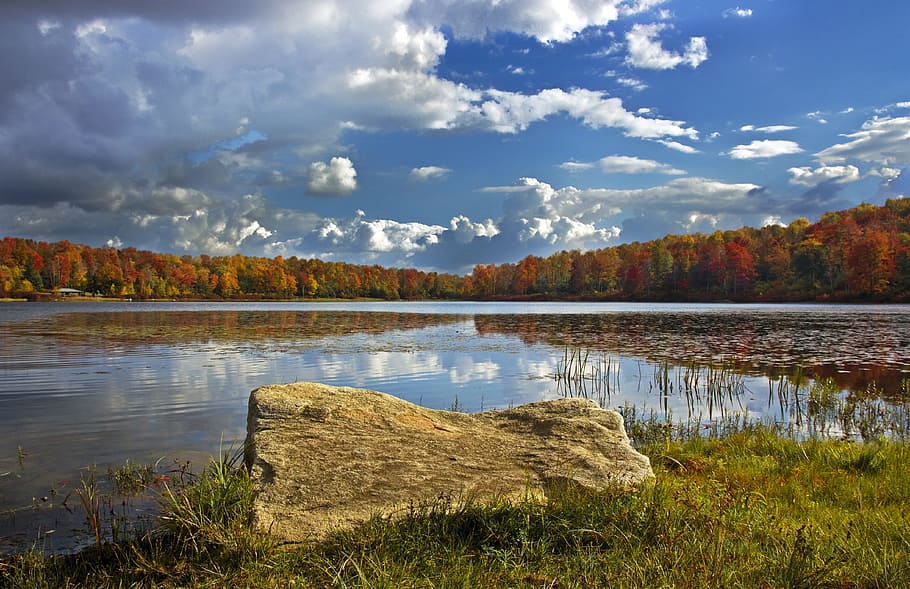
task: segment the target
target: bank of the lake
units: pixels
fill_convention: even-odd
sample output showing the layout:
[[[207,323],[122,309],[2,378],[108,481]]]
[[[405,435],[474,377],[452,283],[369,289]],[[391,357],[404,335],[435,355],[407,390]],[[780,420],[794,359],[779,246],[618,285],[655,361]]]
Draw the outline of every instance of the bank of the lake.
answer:
[[[864,444],[839,440],[794,440],[764,426],[744,426],[723,435],[659,440],[668,430],[652,429],[648,437],[655,440],[639,448],[653,461],[657,484],[636,494],[591,494],[570,490],[544,504],[537,502],[462,504],[441,502],[416,507],[406,518],[393,523],[379,517],[357,530],[308,547],[281,548],[251,531],[247,522],[251,488],[244,470],[225,470],[218,462],[184,495],[171,498],[163,530],[128,543],[110,544],[69,557],[46,556],[37,550],[2,561],[0,585],[20,587],[106,587],[129,586],[188,587],[746,587],[910,587],[910,450],[906,444],[882,440]]]

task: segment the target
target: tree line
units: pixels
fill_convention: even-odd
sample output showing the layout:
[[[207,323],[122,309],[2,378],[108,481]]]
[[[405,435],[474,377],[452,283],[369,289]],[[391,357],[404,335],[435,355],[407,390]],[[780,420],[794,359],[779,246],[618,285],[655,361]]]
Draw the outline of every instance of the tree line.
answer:
[[[881,206],[863,204],[847,210],[825,213],[815,224],[802,217],[787,225],[667,236],[647,242],[636,242],[590,251],[561,251],[546,257],[528,256],[516,263],[477,264],[467,276],[291,257],[211,256],[180,256],[126,248],[94,248],[65,241],[50,243],[6,236],[0,243],[0,297],[69,288],[106,296],[145,298],[298,298],[465,299],[535,300],[540,299],[692,301],[910,301],[910,199],[891,199]]]

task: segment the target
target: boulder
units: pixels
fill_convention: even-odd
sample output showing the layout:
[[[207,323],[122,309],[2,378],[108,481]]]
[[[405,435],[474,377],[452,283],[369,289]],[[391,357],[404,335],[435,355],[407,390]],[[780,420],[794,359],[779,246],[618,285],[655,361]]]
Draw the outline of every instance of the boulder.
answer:
[[[266,386],[252,391],[249,407],[246,460],[259,490],[254,507],[255,526],[288,543],[318,540],[335,531],[347,529],[376,515],[393,516],[413,503],[442,496],[476,500],[495,497],[520,497],[529,493],[542,497],[568,483],[599,490],[614,487],[632,489],[654,478],[648,458],[631,448],[620,414],[600,408],[591,400],[566,399],[538,402],[504,410],[472,414],[426,409],[378,391],[302,383]]]

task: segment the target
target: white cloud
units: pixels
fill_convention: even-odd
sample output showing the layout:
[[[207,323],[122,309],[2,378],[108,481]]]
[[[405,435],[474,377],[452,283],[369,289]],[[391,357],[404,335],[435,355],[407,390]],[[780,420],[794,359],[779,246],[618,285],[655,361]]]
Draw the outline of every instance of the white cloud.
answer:
[[[614,41],[609,45],[595,52],[588,54],[589,57],[597,58],[608,57],[615,54],[622,52],[625,46],[622,42]]]
[[[648,88],[648,85],[642,81],[636,78],[626,77],[617,77],[616,82],[635,91],[642,91]]]
[[[470,242],[476,238],[491,238],[500,233],[499,229],[491,219],[479,223],[471,221],[467,216],[459,215],[451,219],[450,224],[450,230],[456,241],[463,244]]]
[[[910,117],[897,117],[895,118],[878,118],[865,122],[860,131],[845,135],[849,141],[829,147],[817,153],[816,157],[823,163],[842,162],[849,160],[857,160],[876,163],[885,166],[910,165]]]
[[[635,24],[626,35],[627,44],[629,53],[625,62],[635,67],[651,69],[672,69],[680,65],[687,65],[695,69],[708,58],[708,51],[705,37],[694,37],[690,38],[688,45],[682,53],[674,52],[664,49],[658,37],[661,32],[670,27],[662,22],[653,24]]]
[[[569,161],[563,163],[559,165],[560,168],[567,171],[572,172],[586,171],[587,170],[594,169],[597,165],[593,162],[579,162]]]
[[[743,132],[758,132],[771,134],[794,130],[799,128],[795,126],[783,125],[776,125],[757,127],[753,125],[744,125],[739,130]]]
[[[658,139],[657,142],[669,148],[682,153],[689,154],[693,154],[700,153],[699,150],[691,146],[675,141],[662,139]]]
[[[663,4],[668,0],[630,0],[620,5],[620,12],[621,16],[633,16],[640,13],[647,12]]]
[[[269,247],[271,255],[301,255],[311,257],[325,257],[349,260],[355,263],[366,263],[380,259],[386,260],[393,264],[402,264],[411,256],[437,244],[440,235],[446,231],[445,227],[414,222],[402,222],[386,219],[368,219],[362,211],[357,211],[348,219],[324,218],[310,224],[310,230],[296,231],[289,225],[283,233],[283,240],[272,242]]]
[[[570,186],[557,189],[534,178],[521,178],[514,186],[488,187],[486,192],[498,192],[508,195],[503,204],[503,218],[498,222],[503,234],[494,240],[498,250],[524,255],[535,249],[534,243],[545,244],[550,253],[555,248],[605,247],[620,235],[626,240],[645,240],[686,231],[709,231],[716,227],[735,227],[758,224],[768,213],[761,198],[763,193],[762,187],[752,184],[731,184],[705,178],[685,177],[647,188],[631,189],[592,188],[580,189]],[[514,243],[524,244],[520,247],[507,245]]]
[[[391,220],[364,220],[359,214],[349,226],[349,231],[343,234],[342,239],[349,239],[354,250],[358,252],[387,252],[398,251],[408,255],[416,251],[422,250],[438,241],[437,236],[445,229],[440,226],[417,223],[403,223]],[[343,247],[348,244],[341,244]]]
[[[798,129],[798,126],[782,125],[774,125],[761,127],[756,128],[756,131],[761,132],[772,134],[782,132],[794,130]]]
[[[814,169],[807,167],[792,167],[787,170],[792,176],[790,183],[795,185],[799,185],[812,187],[824,182],[832,182],[840,184],[857,181],[861,179],[860,171],[856,166],[850,165],[843,166],[824,166]]]
[[[444,35],[439,31],[431,27],[427,27],[414,31],[407,23],[397,22],[393,27],[391,35],[374,39],[374,47],[391,57],[398,68],[409,70],[425,71],[436,66],[441,56],[445,53],[447,42]]]
[[[746,145],[738,145],[731,150],[728,155],[734,159],[751,159],[768,158],[792,154],[801,153],[803,150],[796,142],[783,140],[755,140]]]
[[[409,180],[416,182],[425,182],[431,180],[444,178],[451,173],[451,169],[437,166],[425,166],[412,169],[409,174]]]
[[[806,114],[806,117],[817,122],[821,124],[827,124],[828,120],[825,118],[825,114],[821,111],[814,111]]]
[[[634,156],[623,156],[615,155],[602,158],[596,162],[588,163],[565,162],[559,167],[571,171],[585,169],[597,166],[606,174],[635,174],[656,173],[670,175],[684,175],[685,171],[673,167],[653,160],[642,159]]]
[[[490,33],[508,31],[531,36],[544,43],[568,42],[587,27],[608,25],[621,17],[627,17],[643,13],[661,4],[666,0],[639,0],[635,1],[607,0],[594,1],[588,0],[442,0],[444,1],[415,3],[409,7],[412,17],[426,23],[446,23],[457,37],[477,39],[487,37]]]
[[[747,18],[752,17],[753,13],[752,9],[748,8],[742,8],[737,6],[736,8],[731,8],[724,10],[722,14],[724,18]]]
[[[38,21],[37,26],[38,29],[43,36],[46,36],[53,31],[60,29],[62,25],[59,21],[51,21],[42,19]]]
[[[894,106],[897,108],[910,108],[910,101],[904,101],[900,102],[896,102]]]
[[[895,179],[899,177],[902,173],[902,169],[898,168],[893,168],[885,166],[869,171],[870,175],[877,176],[883,178],[887,182]]]
[[[592,128],[612,127],[622,129],[626,136],[641,138],[655,138],[684,136],[695,140],[698,136],[698,131],[687,127],[680,121],[638,116],[624,109],[621,99],[614,97],[606,98],[602,93],[583,89],[574,89],[569,92],[559,89],[547,89],[533,95],[526,95],[510,92],[491,90],[486,93],[490,97],[480,106],[480,113],[486,124],[496,131],[504,133],[515,133],[525,129],[531,124],[558,113],[564,113],[579,119]]]
[[[356,171],[351,160],[345,157],[332,157],[329,163],[321,162],[314,162],[310,164],[308,173],[309,177],[307,189],[309,193],[317,195],[335,196],[351,194],[357,187]]]
[[[347,73],[344,94],[339,100],[352,100],[350,118],[353,122],[371,128],[398,128],[443,130],[479,126],[482,122],[476,103],[480,101],[483,94],[464,85],[445,80],[423,72],[407,71],[385,68],[360,68]]]

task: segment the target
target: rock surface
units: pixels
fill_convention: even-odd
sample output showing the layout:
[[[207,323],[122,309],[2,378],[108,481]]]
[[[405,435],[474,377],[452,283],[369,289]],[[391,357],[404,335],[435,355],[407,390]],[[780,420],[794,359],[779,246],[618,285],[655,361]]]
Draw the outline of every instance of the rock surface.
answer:
[[[543,496],[570,481],[596,490],[610,487],[633,488],[654,477],[648,458],[631,448],[620,414],[599,408],[592,400],[566,399],[533,403],[506,410],[474,414],[429,410],[376,391],[309,383],[264,386],[250,396],[246,459],[260,491],[253,510],[256,526],[289,543],[317,540],[334,531],[351,527],[377,514],[390,515],[414,502],[444,495],[476,499],[498,496],[519,497],[529,492]]]

